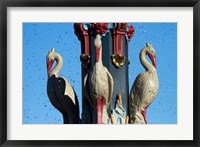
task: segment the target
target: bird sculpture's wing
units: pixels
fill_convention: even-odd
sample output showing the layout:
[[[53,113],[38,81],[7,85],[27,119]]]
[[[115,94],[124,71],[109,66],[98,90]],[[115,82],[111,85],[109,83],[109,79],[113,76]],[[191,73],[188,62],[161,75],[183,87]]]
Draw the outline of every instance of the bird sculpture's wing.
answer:
[[[131,89],[131,90],[129,98],[129,105],[130,121],[131,123],[135,123],[136,120],[134,120],[140,117],[137,117],[136,113],[140,111],[139,109],[140,107],[141,102],[144,97],[143,94],[144,96],[145,87],[147,80],[145,80],[146,77],[145,72],[140,73],[138,76],[137,76]]]
[[[107,104],[107,109],[109,107],[112,97],[113,93],[114,83],[112,76],[107,69],[106,67],[105,69],[107,74],[108,80],[108,84],[109,90],[108,88],[109,92]]]
[[[84,88],[83,93],[83,98],[84,96],[89,103],[92,108],[94,108],[95,104],[95,102],[93,98],[92,100],[89,90],[90,90],[89,83],[89,75],[91,74],[86,74],[84,78],[83,84]]]
[[[132,89],[131,88],[130,98],[131,104],[132,102],[135,108],[137,107],[138,109],[141,102],[144,97],[145,91],[147,90],[146,88],[148,83],[146,82],[148,82],[146,73],[144,72],[143,72],[137,76],[134,82]]]
[[[147,72],[141,72],[143,73],[139,74],[134,82],[133,86],[130,93],[129,102],[130,121],[132,123],[144,123],[145,120],[140,118],[142,118],[141,112],[143,111],[147,111],[145,109],[151,104],[155,97],[157,92],[156,93],[157,89],[156,90],[153,82],[152,82],[150,74],[146,73]]]
[[[83,81],[83,97],[88,98],[89,94],[88,93],[88,74],[86,74]]]
[[[54,74],[53,77],[52,75],[49,79],[48,77],[47,88],[47,93],[50,101],[55,108],[59,110],[62,114],[64,113],[64,109],[63,106],[62,106],[57,98],[57,97],[54,86],[57,79],[56,78]]]
[[[75,103],[74,103],[72,98],[68,95],[65,95],[65,90],[67,90],[66,87],[66,82],[64,78],[60,77],[58,78],[57,79],[55,85],[55,90],[57,97],[57,98],[64,109],[65,113],[66,114],[68,115],[69,123],[79,123],[79,106],[77,97],[75,92],[74,91],[75,99]]]
[[[151,74],[147,73],[143,72],[145,73],[141,73],[138,78],[137,82],[138,84],[139,82],[141,87],[139,87],[140,89],[140,97],[139,99],[140,105],[139,107],[147,106],[151,104],[157,94],[157,89],[156,87],[158,86],[155,86],[155,82],[153,80],[152,82]]]
[[[92,112],[94,111],[95,107],[94,101],[95,100],[91,99],[89,91],[89,74],[86,74],[83,80],[83,103],[84,107],[83,105],[84,108],[81,115],[82,115],[82,123],[87,124],[91,124],[93,121]]]

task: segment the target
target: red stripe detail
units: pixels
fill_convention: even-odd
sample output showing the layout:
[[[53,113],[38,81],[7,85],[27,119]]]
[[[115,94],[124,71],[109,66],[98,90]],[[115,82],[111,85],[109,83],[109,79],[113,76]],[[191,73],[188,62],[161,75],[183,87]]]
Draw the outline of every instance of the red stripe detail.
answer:
[[[103,112],[103,107],[105,102],[105,98],[102,96],[103,97],[98,97],[96,98],[97,104],[97,124],[103,124],[102,120]]]
[[[95,53],[96,55],[96,62],[98,62],[100,58],[100,47],[96,47]]]
[[[78,37],[78,38],[81,42],[82,46],[84,46],[84,51],[83,49],[82,54],[89,55],[90,53],[89,38],[88,31],[86,30],[84,30],[83,25],[83,23],[76,23],[75,28],[75,33]]]
[[[147,124],[146,113],[146,111],[148,107],[147,105],[141,113],[143,117],[146,124]]]
[[[114,48],[114,54],[116,54],[120,56],[121,58],[123,55],[123,51],[122,53],[123,45],[123,41],[125,36],[126,30],[128,24],[126,23],[125,23],[123,28],[122,24],[123,25],[122,23],[118,23],[118,24],[117,28],[113,30],[113,34]]]

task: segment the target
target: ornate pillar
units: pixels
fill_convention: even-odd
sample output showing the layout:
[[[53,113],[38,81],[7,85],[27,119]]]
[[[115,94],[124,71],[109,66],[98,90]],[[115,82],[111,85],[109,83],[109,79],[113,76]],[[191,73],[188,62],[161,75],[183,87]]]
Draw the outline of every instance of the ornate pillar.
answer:
[[[74,25],[75,33],[80,41],[81,43],[81,52],[80,59],[82,63],[82,86],[83,88],[84,79],[85,75],[89,73],[92,67],[95,62],[95,50],[94,41],[96,34],[100,34],[102,37],[102,55],[103,64],[108,70],[112,76],[114,81],[114,87],[112,100],[109,107],[108,112],[109,117],[116,107],[117,99],[120,93],[121,102],[119,106],[123,108],[123,115],[127,116],[128,112],[128,99],[129,95],[128,72],[128,62],[129,64],[128,55],[128,43],[133,35],[134,33],[134,29],[132,26],[128,26],[128,23],[75,23]],[[95,111],[90,106],[88,101],[83,96],[82,101],[82,123],[91,123],[95,116],[92,116],[92,111]]]

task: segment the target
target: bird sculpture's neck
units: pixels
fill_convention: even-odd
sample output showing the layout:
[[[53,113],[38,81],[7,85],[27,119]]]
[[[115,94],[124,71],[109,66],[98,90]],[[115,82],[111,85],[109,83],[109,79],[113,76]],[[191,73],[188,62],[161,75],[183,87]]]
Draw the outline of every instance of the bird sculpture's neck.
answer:
[[[96,64],[100,64],[98,65],[102,64],[102,47],[98,47],[100,48],[96,47]]]
[[[147,47],[143,49],[142,50],[140,53],[140,61],[143,66],[146,70],[146,71],[155,72],[156,70],[154,66],[146,59],[147,51],[148,53],[148,48]]]
[[[63,60],[60,54],[56,53],[54,53],[54,56],[57,63],[56,64],[52,70],[50,72],[49,77],[52,77],[50,76],[55,75],[57,78],[58,76],[58,74],[62,68],[63,64]]]

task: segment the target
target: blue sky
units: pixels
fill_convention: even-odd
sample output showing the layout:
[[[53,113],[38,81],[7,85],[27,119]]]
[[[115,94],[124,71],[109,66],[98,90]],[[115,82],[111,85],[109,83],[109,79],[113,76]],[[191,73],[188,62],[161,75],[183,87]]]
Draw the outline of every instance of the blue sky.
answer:
[[[22,107],[23,115],[23,124],[63,124],[62,115],[52,105],[49,100],[46,91],[47,79],[46,60],[46,56],[49,50],[54,47],[56,52],[60,53],[62,56],[64,61],[63,68],[60,73],[60,76],[66,77],[74,88],[78,96],[81,110],[81,66],[79,58],[81,51],[80,43],[77,37],[74,33],[73,23],[23,23],[23,109]],[[157,62],[157,71],[159,79],[159,91],[156,98],[147,110],[147,119],[149,124],[177,124],[177,23],[129,23],[135,27],[135,34],[129,44],[129,58],[130,62],[129,69],[129,87],[131,88],[136,76],[144,70],[139,60],[139,52],[146,44],[148,42],[153,45],[154,49],[156,50]]]

